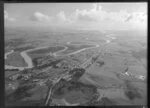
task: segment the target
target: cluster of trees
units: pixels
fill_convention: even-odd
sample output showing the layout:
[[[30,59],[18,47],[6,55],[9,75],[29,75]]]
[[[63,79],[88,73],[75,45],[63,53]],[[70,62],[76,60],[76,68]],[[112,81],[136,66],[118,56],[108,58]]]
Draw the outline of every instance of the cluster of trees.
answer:
[[[43,56],[41,57],[37,57],[33,59],[33,62],[34,66],[45,65],[43,64],[48,64],[55,60],[56,59],[51,56]]]
[[[68,73],[72,75],[73,75],[72,78],[73,79],[78,79],[85,71],[85,69],[81,68],[75,68]],[[68,86],[71,84],[68,84],[72,82],[73,81],[69,81],[69,82],[62,78],[63,79],[59,79],[61,80],[57,83],[55,85],[53,88],[53,91],[57,91],[56,90],[61,88],[62,87],[67,84]]]
[[[38,65],[38,59],[42,58],[41,57],[37,57],[37,58],[32,59],[32,61],[35,67],[36,66]]]
[[[49,58],[46,60],[43,58],[40,57],[38,58],[33,59],[33,63],[34,65],[37,69],[44,68],[49,67],[47,66],[52,66],[54,68],[58,68],[57,63],[58,63],[62,60],[61,59],[55,60],[56,59],[51,59]]]
[[[99,64],[99,68],[100,67],[104,65],[104,61],[97,61],[97,63]]]
[[[112,100],[106,97],[102,97],[101,100],[97,100],[98,98],[98,96],[93,96],[91,100],[90,101],[86,103],[86,105],[91,106],[105,106],[116,105],[116,103]]]
[[[132,85],[133,84],[129,81],[127,80],[125,81],[126,85],[125,95],[131,100],[135,99],[136,98],[141,98],[142,97],[138,90],[139,89]]]
[[[20,85],[14,92],[7,96],[8,97],[8,101],[9,100],[13,99],[13,101],[18,101],[24,98],[32,96],[32,94],[28,92],[29,90],[35,87],[35,84],[27,84],[29,85],[26,84],[24,85]]]
[[[83,68],[74,68],[73,70],[69,71],[69,74],[73,75],[72,76],[72,80],[77,80],[84,74],[86,70]]]
[[[72,69],[69,73],[70,74],[74,74],[78,72],[81,73],[87,71],[83,68],[76,68]]]
[[[53,89],[52,87],[52,92],[58,93],[54,91],[58,91],[56,90],[61,89],[66,83],[67,85],[67,81],[64,79],[60,79],[60,81],[54,85]]]

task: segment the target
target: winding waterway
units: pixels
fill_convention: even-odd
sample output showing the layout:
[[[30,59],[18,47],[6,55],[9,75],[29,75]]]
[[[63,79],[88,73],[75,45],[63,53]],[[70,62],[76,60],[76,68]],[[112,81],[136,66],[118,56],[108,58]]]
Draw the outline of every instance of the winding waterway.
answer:
[[[24,51],[20,53],[23,58],[27,64],[27,66],[25,67],[17,67],[9,65],[5,65],[5,69],[15,69],[24,70],[26,68],[32,68],[33,67],[33,63],[31,58],[28,54],[28,52],[29,52],[39,49],[43,48],[47,48],[49,46],[43,46],[45,47],[40,47],[32,49],[29,49]],[[99,47],[99,44],[96,44],[94,47],[84,48],[78,50],[74,52],[67,54],[63,54],[66,55],[70,55],[78,53],[87,49],[89,49]],[[64,49],[62,49],[53,53],[54,56],[62,56],[60,55],[59,54],[59,53],[64,51],[68,49],[68,47],[64,46]],[[7,59],[9,54],[11,54],[15,51],[14,50],[10,50],[12,51],[6,53],[5,55],[5,59]],[[113,35],[107,35],[107,37],[111,38],[112,39],[117,39],[114,37],[111,36]],[[111,41],[112,40],[108,39],[106,41],[107,44],[111,42]],[[71,44],[71,42],[67,42],[67,44]]]
[[[27,64],[27,66],[25,67],[17,67],[9,65],[5,65],[5,69],[15,69],[24,70],[26,68],[32,68],[33,67],[33,63],[31,58],[28,56],[27,52],[29,50],[27,50],[25,51],[24,51],[20,53],[23,58]],[[13,50],[5,54],[7,55],[5,58],[6,60],[8,55],[9,54],[10,54],[14,52]]]
[[[68,54],[58,54],[60,53],[68,49],[69,48],[63,49],[65,50],[59,51],[54,53],[55,56],[61,56],[66,55],[67,56],[71,55],[76,54],[87,49],[89,49],[99,47],[99,45],[97,44],[93,47],[83,48],[76,51],[72,52]],[[68,46],[69,44],[74,45],[79,45],[77,44],[72,44],[71,42],[67,42]],[[93,45],[95,44],[90,44]]]
[[[6,53],[5,55],[5,59],[7,59],[8,55],[14,52],[14,50],[10,50],[12,51]]]

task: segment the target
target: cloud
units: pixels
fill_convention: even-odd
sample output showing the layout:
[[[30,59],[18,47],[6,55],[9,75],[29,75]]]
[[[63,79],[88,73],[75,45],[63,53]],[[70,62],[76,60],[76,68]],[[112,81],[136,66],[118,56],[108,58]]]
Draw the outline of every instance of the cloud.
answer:
[[[95,4],[93,4],[92,8],[89,10],[83,9],[85,10],[80,10],[76,9],[76,14],[75,12],[76,16],[76,20],[81,21],[97,21],[104,18],[103,16],[105,16],[106,12],[104,11],[102,11],[102,9],[101,5]]]
[[[116,27],[118,29],[124,29],[137,28],[137,27],[141,28],[146,27],[147,19],[147,13],[143,12],[135,11],[137,12],[132,12],[128,11],[125,9],[118,11],[114,12],[109,12],[103,9],[103,7],[99,4],[96,3],[95,5],[94,3],[90,9],[77,9],[73,12],[67,17],[66,15],[66,19],[69,19],[72,23],[80,25],[85,27],[94,28],[94,27],[100,29],[111,28],[109,29]]]
[[[132,15],[125,10],[121,10],[118,12],[112,12],[108,13],[108,17],[113,21],[117,21],[118,22],[123,23]]]
[[[56,22],[63,24],[69,24],[73,23],[73,20],[71,19],[71,15],[69,16],[66,15],[64,11],[61,11],[56,15],[55,20],[56,18]]]
[[[40,12],[36,12],[34,13],[33,14],[30,18],[30,20],[35,21],[41,21],[39,22],[44,21],[45,22],[53,20],[51,19],[53,18]]]
[[[137,16],[138,20],[142,23],[146,22],[147,24],[147,14],[143,12],[139,12]]]
[[[127,21],[129,21],[133,23],[147,23],[147,14],[144,12],[135,12],[131,14],[126,20]]]
[[[63,12],[65,11],[61,11],[57,14],[56,18],[57,17],[59,21],[64,22],[67,20],[66,17],[65,13]]]
[[[86,10],[78,10],[77,8],[76,13],[76,20],[81,21],[96,21],[97,19],[90,14],[91,13]]]
[[[7,11],[5,9],[4,12],[4,18],[6,21],[10,21],[11,22],[16,21],[16,19],[10,16],[9,15]]]
[[[97,21],[107,19],[109,18],[107,18],[108,14],[107,16],[108,13],[106,11],[102,10],[102,6],[99,4],[93,4],[92,8],[90,10],[84,9],[85,10],[80,10],[76,9],[76,20],[81,21]]]
[[[118,12],[108,12],[104,10],[100,4],[93,4],[92,8],[88,10],[86,9],[81,10],[77,9],[76,10],[74,16],[71,17],[75,17],[74,20],[79,21],[88,21],[86,22],[95,21],[99,22],[101,21],[105,21],[107,20],[114,21],[118,22],[123,23],[130,21],[134,21],[130,19],[134,19],[132,18],[137,16],[134,15],[130,15],[132,14],[130,13],[125,10],[121,10]]]

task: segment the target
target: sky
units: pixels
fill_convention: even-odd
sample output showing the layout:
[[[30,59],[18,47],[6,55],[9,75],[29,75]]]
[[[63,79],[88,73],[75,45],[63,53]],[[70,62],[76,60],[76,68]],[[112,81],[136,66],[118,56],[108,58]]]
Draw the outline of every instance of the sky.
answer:
[[[59,27],[74,28],[78,29],[105,30],[130,30],[134,29],[135,30],[147,30],[147,3],[145,2],[141,2],[119,3],[98,3],[94,2],[96,3],[5,3],[4,6],[4,26],[7,27]]]

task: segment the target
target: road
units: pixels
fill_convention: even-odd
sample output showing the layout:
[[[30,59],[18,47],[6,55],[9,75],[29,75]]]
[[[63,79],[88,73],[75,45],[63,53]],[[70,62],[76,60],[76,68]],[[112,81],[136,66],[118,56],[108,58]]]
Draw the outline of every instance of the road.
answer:
[[[52,87],[50,88],[49,89],[48,95],[45,103],[45,106],[47,106],[49,102],[52,92],[53,87],[60,81],[63,75],[61,76],[55,81],[53,83]]]

